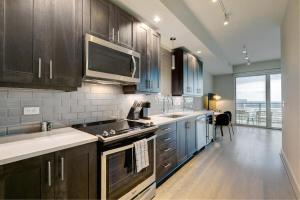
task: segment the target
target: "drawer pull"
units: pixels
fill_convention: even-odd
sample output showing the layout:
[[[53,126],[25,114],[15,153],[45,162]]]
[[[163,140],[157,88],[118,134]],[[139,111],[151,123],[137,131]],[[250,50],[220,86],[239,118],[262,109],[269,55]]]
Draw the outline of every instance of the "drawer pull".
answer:
[[[169,162],[168,164],[164,164],[163,167],[165,168],[169,168],[171,165]]]
[[[164,152],[168,152],[172,150],[172,148],[167,148],[169,149],[165,149]]]
[[[168,138],[164,139],[164,141],[168,141],[172,139],[171,138]]]
[[[170,128],[165,128],[161,130],[165,131],[170,131],[172,129]]]

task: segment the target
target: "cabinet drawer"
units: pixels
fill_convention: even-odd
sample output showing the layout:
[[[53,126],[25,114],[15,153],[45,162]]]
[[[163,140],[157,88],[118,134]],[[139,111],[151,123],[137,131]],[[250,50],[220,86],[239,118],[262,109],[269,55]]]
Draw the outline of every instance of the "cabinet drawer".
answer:
[[[157,136],[157,142],[158,146],[163,145],[169,143],[173,141],[176,141],[176,131],[171,132],[160,135],[158,138]]]
[[[158,137],[166,133],[167,133],[171,132],[176,131],[176,123],[171,123],[173,124],[169,124],[160,126],[156,133]]]
[[[173,141],[173,142],[163,145],[159,146],[156,151],[157,153],[157,162],[160,163],[164,161],[174,155],[177,155],[176,146],[176,141]]]
[[[166,160],[160,163],[160,165],[158,165],[157,170],[157,180],[159,180],[163,178],[169,174],[176,166],[177,162],[177,158],[175,154],[174,156],[173,156]]]

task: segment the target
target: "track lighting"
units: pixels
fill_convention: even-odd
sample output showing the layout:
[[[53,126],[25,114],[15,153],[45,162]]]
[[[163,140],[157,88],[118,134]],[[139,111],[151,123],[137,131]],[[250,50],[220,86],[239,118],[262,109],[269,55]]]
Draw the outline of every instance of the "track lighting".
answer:
[[[213,3],[215,3],[219,0],[212,0]]]
[[[229,23],[229,18],[230,18],[228,13],[223,14],[225,15],[224,26],[227,26]]]
[[[244,60],[246,60],[246,63],[248,66],[252,64],[251,63],[249,59],[248,52],[246,46],[247,45],[243,45],[242,53],[244,56]]]

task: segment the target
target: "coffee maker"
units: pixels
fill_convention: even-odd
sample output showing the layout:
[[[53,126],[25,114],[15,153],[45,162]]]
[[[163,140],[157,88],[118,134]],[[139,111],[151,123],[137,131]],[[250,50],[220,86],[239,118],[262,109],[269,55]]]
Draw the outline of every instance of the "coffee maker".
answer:
[[[150,119],[149,114],[149,110],[151,106],[150,102],[141,102],[135,101],[131,107],[127,117],[127,119],[134,120],[144,119],[148,120]]]
[[[142,109],[140,113],[140,118],[148,120],[152,119],[149,117],[149,111],[151,107],[151,103],[149,102],[143,102],[142,107]]]

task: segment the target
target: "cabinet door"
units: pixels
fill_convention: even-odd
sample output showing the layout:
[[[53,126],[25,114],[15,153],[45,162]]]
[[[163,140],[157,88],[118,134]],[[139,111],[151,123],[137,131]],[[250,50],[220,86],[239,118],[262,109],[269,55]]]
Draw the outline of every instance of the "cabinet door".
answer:
[[[115,39],[114,34],[115,29],[114,26],[114,6],[107,0],[84,0],[83,2],[84,12],[83,17],[84,25],[83,23],[85,33],[89,33],[93,35],[101,38],[105,40],[112,41]]]
[[[0,83],[17,84],[37,84],[43,81],[44,72],[42,71],[43,65],[43,42],[40,40],[44,32],[43,10],[45,6],[45,2],[41,0],[0,0],[0,45],[1,43],[0,52]]]
[[[190,157],[195,153],[197,148],[196,145],[196,128],[195,119],[191,119],[187,121],[187,126],[186,124],[187,129],[187,133],[186,131],[187,137],[187,151],[188,157]]]
[[[150,82],[151,92],[155,92],[156,93],[160,92],[160,35],[157,33],[153,31],[151,31],[151,42],[150,61]]]
[[[196,59],[195,58],[196,62],[195,60],[195,65],[194,82],[194,93],[195,95],[199,95],[202,96],[203,94],[203,66],[202,62]]]
[[[182,121],[177,122],[177,160],[179,164],[184,161],[185,161],[187,157],[186,142],[186,121],[184,120]]]
[[[150,43],[150,39],[149,35],[150,31],[149,28],[141,23],[139,23],[137,24],[136,43],[136,51],[140,53],[141,55],[141,59],[140,78],[139,91],[144,92],[148,92],[149,90],[149,62],[150,54],[149,49],[150,49],[149,45]]]
[[[56,169],[55,177],[56,181],[55,190],[55,199],[97,199],[97,152],[96,143],[89,144],[61,151],[55,153]]]
[[[187,94],[191,94],[190,95],[194,94],[194,78],[195,64],[195,60],[194,56],[193,56],[189,54],[188,55],[188,59],[187,76]]]
[[[117,7],[115,7],[116,26],[117,30],[115,31],[116,35],[115,34],[116,42],[120,45],[130,49],[133,49],[134,45],[133,37],[134,21],[135,21],[133,17],[124,11]]]
[[[46,79],[49,84],[54,86],[69,87],[76,87],[81,85],[82,73],[82,4],[83,0],[55,0],[50,2],[49,8],[49,31],[47,41],[49,42],[47,50],[46,65],[47,65],[46,70]]]
[[[54,198],[54,186],[53,188],[54,180],[54,154],[46,155],[25,160],[1,166],[0,167],[0,199],[39,199]]]
[[[189,72],[188,65],[188,55],[187,53],[183,53],[183,93],[186,94],[188,93],[188,74],[189,76],[188,70]]]

